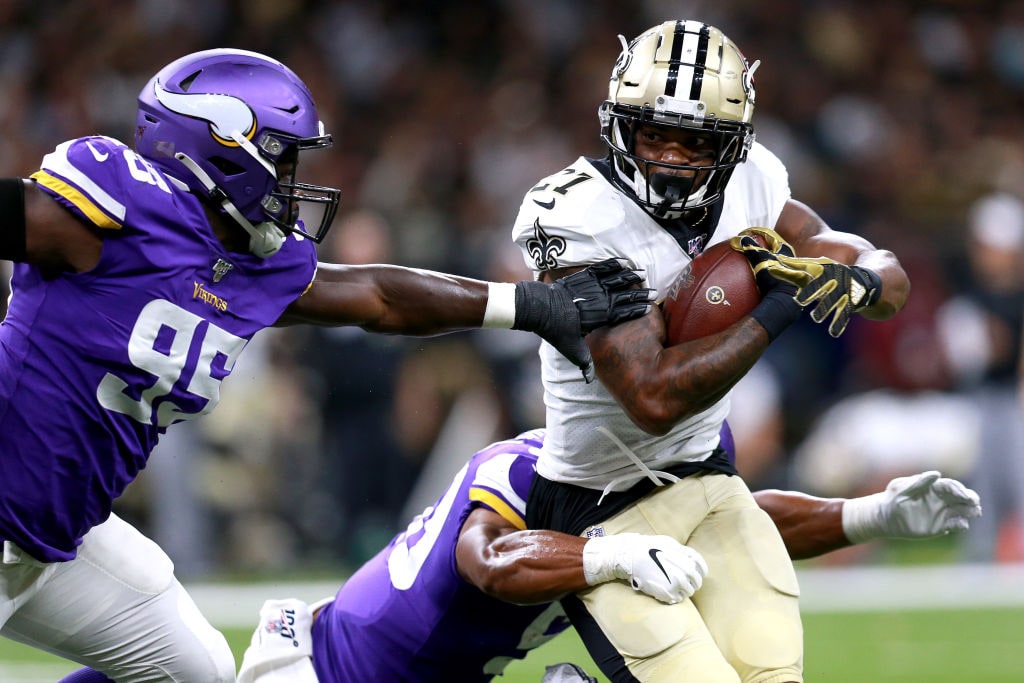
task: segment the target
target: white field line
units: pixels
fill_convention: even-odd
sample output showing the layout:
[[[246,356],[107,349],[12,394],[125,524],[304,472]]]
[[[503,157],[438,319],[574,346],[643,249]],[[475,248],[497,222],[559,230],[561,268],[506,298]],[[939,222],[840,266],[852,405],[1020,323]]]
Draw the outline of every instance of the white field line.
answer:
[[[988,565],[990,564],[887,567],[797,568],[802,593],[801,608],[804,612],[858,612],[906,609],[959,609],[977,607],[1024,607],[1024,564]],[[294,597],[311,602],[335,593],[341,582],[276,582],[245,584],[197,583],[186,586],[206,616],[215,626],[227,628],[254,627],[259,610],[265,599]]]

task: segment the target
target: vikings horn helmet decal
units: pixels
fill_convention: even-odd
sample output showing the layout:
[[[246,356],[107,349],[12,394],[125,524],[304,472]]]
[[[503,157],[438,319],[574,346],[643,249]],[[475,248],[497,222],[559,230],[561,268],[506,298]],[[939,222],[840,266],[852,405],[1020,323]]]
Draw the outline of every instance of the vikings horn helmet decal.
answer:
[[[251,140],[256,128],[256,120],[252,111],[245,102],[236,97],[209,93],[187,94],[180,94],[168,91],[158,81],[154,86],[154,94],[157,100],[169,110],[182,115],[207,121],[210,125],[211,135],[225,146],[237,146],[233,134],[238,131],[244,137]]]

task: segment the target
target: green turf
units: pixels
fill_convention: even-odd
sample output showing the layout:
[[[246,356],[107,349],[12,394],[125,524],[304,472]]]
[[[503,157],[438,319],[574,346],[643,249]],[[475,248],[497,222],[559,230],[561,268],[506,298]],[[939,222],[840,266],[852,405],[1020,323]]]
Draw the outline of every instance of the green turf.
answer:
[[[1018,683],[1024,680],[1024,653],[1020,644],[1024,637],[1024,609],[973,609],[854,614],[810,614],[804,616],[806,656],[805,671],[807,682],[850,683],[961,683],[965,681],[989,683]],[[0,680],[4,683],[51,683],[76,667],[0,638]],[[575,661],[596,674],[596,669],[574,634],[568,632],[539,649],[524,661],[511,665],[498,683],[539,683],[545,664],[561,661]],[[225,632],[239,660],[252,631],[231,629]]]

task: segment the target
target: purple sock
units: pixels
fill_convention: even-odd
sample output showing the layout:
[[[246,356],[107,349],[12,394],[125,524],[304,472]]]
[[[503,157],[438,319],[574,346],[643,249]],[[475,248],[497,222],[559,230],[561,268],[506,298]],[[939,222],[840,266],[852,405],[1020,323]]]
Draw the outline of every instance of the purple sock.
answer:
[[[103,674],[90,668],[83,668],[68,675],[58,681],[58,683],[114,683],[112,680]]]

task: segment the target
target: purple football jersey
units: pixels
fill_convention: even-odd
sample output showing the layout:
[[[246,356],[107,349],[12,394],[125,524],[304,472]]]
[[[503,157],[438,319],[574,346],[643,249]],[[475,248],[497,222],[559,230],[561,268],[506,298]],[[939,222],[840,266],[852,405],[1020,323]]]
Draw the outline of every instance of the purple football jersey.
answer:
[[[463,522],[478,505],[490,509],[519,528],[525,528],[525,505],[542,436],[537,430],[490,446],[477,454],[458,472],[449,488],[384,549],[346,581],[333,601],[319,613],[313,627],[314,665],[321,683],[363,683],[370,681],[437,683],[489,681],[514,659],[525,657],[528,652],[566,629],[569,624],[558,604],[514,605],[489,597],[458,575],[454,550]]]
[[[209,225],[199,200],[120,142],[99,136],[68,141],[46,156],[34,180],[60,203],[105,234],[102,255],[96,268],[84,273],[49,273],[31,265],[15,264],[9,310],[0,332],[0,539],[10,540],[41,561],[71,560],[84,532],[107,518],[113,502],[144,466],[160,434],[173,423],[209,412],[219,400],[219,387],[252,335],[275,322],[310,283],[316,270],[315,244],[289,236],[280,252],[266,259],[224,250]]]

